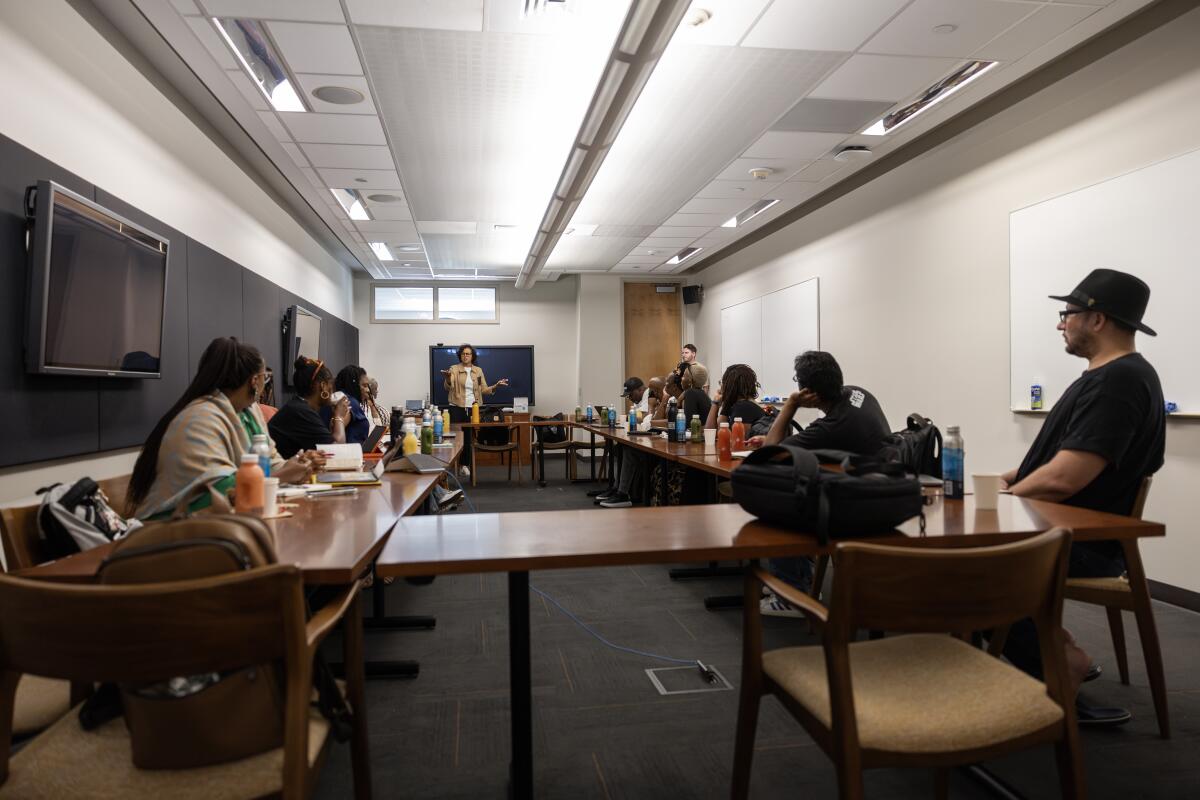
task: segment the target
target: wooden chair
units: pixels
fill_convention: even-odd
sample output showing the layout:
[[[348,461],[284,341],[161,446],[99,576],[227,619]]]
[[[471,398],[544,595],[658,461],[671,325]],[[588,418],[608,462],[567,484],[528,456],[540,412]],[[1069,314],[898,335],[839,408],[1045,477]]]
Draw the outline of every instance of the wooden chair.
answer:
[[[568,426],[564,429],[567,437],[563,442],[544,442],[546,427],[540,426],[530,426],[533,433],[535,446],[543,451],[561,451],[565,453],[565,471],[567,480],[574,480],[577,475],[575,454],[580,445],[572,439],[574,429]],[[539,464],[545,459],[533,458],[531,466],[531,472],[537,473]],[[546,476],[539,474],[535,474],[533,479],[544,481]],[[569,419],[568,415],[564,413],[563,417]]]
[[[1018,543],[986,548],[936,549],[848,543],[838,546],[838,575],[829,609],[762,570],[748,572],[745,587],[743,670],[731,793],[734,798],[747,798],[760,697],[768,692],[775,695],[836,764],[841,799],[863,797],[863,768],[921,766],[936,768],[939,790],[945,786],[946,767],[978,761],[1046,742],[1055,742],[1062,795],[1078,799],[1086,795],[1073,700],[1065,660],[1061,615],[1070,533],[1057,529]],[[1032,616],[1037,626],[1046,678],[1044,684],[948,633],[986,629]],[[820,631],[822,645],[763,651],[759,596],[763,583],[804,613]],[[855,631],[866,628],[908,633],[874,641],[853,642]]]
[[[508,480],[512,481],[512,471],[514,457],[517,465],[517,483],[521,484],[521,453],[519,429],[519,425],[510,424],[502,427],[497,427],[477,429],[475,438],[472,445],[475,452],[482,452],[501,453],[503,461],[507,462],[508,470]],[[487,444],[480,441],[479,433],[483,430],[505,430],[507,434],[505,444]],[[471,482],[473,487],[477,485],[478,469],[473,469],[471,473]],[[504,422],[511,423],[511,417],[507,417]]]
[[[37,515],[41,503],[25,506],[14,506],[0,509],[0,544],[3,548],[6,563],[10,572],[35,566],[53,558],[46,552],[38,532]],[[130,476],[125,475],[96,482],[108,498],[113,508],[120,514],[125,514],[125,502]]]
[[[1070,600],[1102,606],[1106,608],[1121,684],[1130,684],[1122,611],[1132,611],[1136,621],[1161,737],[1165,739],[1170,738],[1170,730],[1163,660],[1147,580],[1136,540],[1121,541],[1127,571],[1125,576],[1105,578],[1067,578],[1065,597]],[[1143,479],[1131,516],[1142,517],[1152,480],[1150,475]]]
[[[307,621],[300,570],[290,564],[273,566],[196,580],[129,586],[64,585],[0,575],[0,641],[5,642],[0,654],[0,791],[18,796],[170,797],[174,800],[218,796],[257,797],[271,793],[298,799],[310,794],[327,748],[330,724],[311,708],[313,655],[337,622],[358,615],[358,583],[348,587]],[[227,764],[184,770],[141,770],[134,767],[125,722],[114,719],[92,732],[85,732],[71,713],[10,756],[10,738],[15,689],[22,672],[73,681],[152,682],[171,676],[222,671],[279,659],[284,664],[284,747]],[[346,665],[358,665],[346,674],[350,703],[355,714],[352,751],[356,797],[369,797],[370,783],[363,701],[361,633],[357,625],[346,625]]]

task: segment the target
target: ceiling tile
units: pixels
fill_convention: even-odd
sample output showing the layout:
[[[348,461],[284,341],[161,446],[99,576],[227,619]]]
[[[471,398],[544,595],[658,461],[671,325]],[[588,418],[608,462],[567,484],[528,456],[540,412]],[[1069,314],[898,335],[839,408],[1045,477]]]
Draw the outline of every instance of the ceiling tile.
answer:
[[[823,191],[828,187],[818,182],[798,181],[791,181],[777,185],[776,191],[772,192],[771,196],[782,201],[793,202],[805,200]]]
[[[374,204],[368,203],[368,211],[375,220],[396,221],[412,221],[412,216],[411,211],[407,205],[403,203],[381,204]]]
[[[749,169],[763,167],[770,169],[771,173],[762,181],[765,183],[780,182],[785,180],[812,160],[807,158],[753,158],[743,157],[735,160],[730,164],[716,177],[720,180],[745,180],[749,178]]]
[[[996,36],[1036,9],[1037,5],[996,0],[916,0],[863,47],[864,52],[904,55],[955,57],[966,58]],[[934,28],[943,25],[956,25],[957,29],[949,33],[941,34],[934,32]]]
[[[638,246],[637,250],[645,255],[644,251],[649,249],[660,250],[669,250],[676,251],[692,243],[695,237],[651,237],[642,241]]]
[[[560,5],[567,7],[567,13],[556,13],[555,4],[551,3],[546,12],[527,15],[523,14],[524,0],[485,0],[483,18],[486,33],[508,33],[525,35],[568,36],[579,33],[594,35],[598,26],[605,25],[604,18],[616,15],[623,20],[631,0],[568,0]]]
[[[284,142],[280,144],[296,164],[301,167],[305,167],[309,166],[309,162],[298,146],[289,142]]]
[[[347,26],[287,22],[268,22],[267,27],[283,58],[293,73],[360,75],[364,74]]]
[[[631,250],[637,246],[638,240],[624,237],[562,237],[547,261],[547,269],[571,269],[583,267],[607,267],[617,262]]]
[[[848,166],[831,159],[823,159],[814,162],[800,171],[792,177],[790,182],[817,182],[822,181]]]
[[[369,220],[354,222],[356,229],[371,241],[379,241],[377,235],[382,235],[386,238],[394,238],[400,240],[411,240],[417,238],[417,230],[413,223],[401,221],[383,220]]]
[[[204,47],[213,57],[222,69],[229,70],[241,69],[239,63],[217,33],[209,19],[198,17],[189,17],[185,20]]]
[[[301,170],[304,173],[310,184],[319,189],[326,190],[327,188],[321,178],[313,168],[306,167]]]
[[[598,225],[593,232],[592,236],[643,238],[653,233],[656,226],[652,225]]]
[[[859,132],[889,109],[894,103],[887,101],[877,101],[805,98],[771,127],[775,131],[805,131],[850,134]]]
[[[322,179],[330,188],[350,188],[368,190],[403,191],[399,177],[394,170],[349,169],[325,168],[317,170]]]
[[[714,225],[690,226],[684,226],[662,225],[653,232],[653,236],[657,237],[676,238],[693,238],[705,235]]]
[[[280,117],[296,141],[302,143],[323,143],[369,145],[386,145],[386,139],[379,119],[373,116],[300,112],[279,112]]]
[[[338,0],[202,0],[209,15],[219,17],[234,17],[254,19],[289,20],[306,22],[343,23],[344,19]]]
[[[890,101],[895,102],[906,99],[935,83],[958,65],[959,59],[855,54],[820,84],[809,96],[816,98],[835,98]]]
[[[694,227],[705,226],[713,227],[719,225],[728,219],[728,214],[691,214],[677,213],[669,218],[664,222],[664,226]]]
[[[845,0],[776,0],[741,43],[745,47],[778,48],[800,50],[851,51],[856,49],[900,10],[908,0],[854,0],[851,14]]]
[[[292,137],[280,122],[277,116],[272,112],[265,112],[259,111],[257,115],[273,136],[280,141],[291,141]]]
[[[728,217],[740,212],[753,203],[755,199],[742,197],[742,198],[721,199],[707,198],[695,198],[689,201],[679,209],[679,213],[694,214],[718,214]]]
[[[845,138],[845,134],[786,131],[767,131],[742,154],[744,159],[764,158],[769,159],[816,159],[826,154]]]
[[[1051,5],[1042,8],[987,44],[975,54],[976,58],[993,61],[1012,62],[1043,46],[1096,11],[1096,7],[1068,5]]]
[[[300,73],[295,75],[307,102],[314,112],[334,114],[375,114],[376,110],[372,100],[368,83],[364,76],[307,74]],[[314,95],[312,91],[325,86],[345,87],[360,92],[364,98],[361,102],[352,104],[339,104],[325,102]]]
[[[696,194],[696,198],[731,199],[756,199],[766,194],[769,188],[769,183],[765,181],[745,180],[714,180]]]
[[[197,15],[202,14],[200,10],[192,0],[171,0],[172,7],[181,14],[188,15]]]
[[[472,221],[418,221],[416,225],[421,234],[457,235],[473,235],[477,233],[477,223]]]
[[[393,165],[390,153],[386,146],[323,144],[309,143],[301,146],[314,167],[331,167],[345,169],[392,169]]]
[[[618,263],[625,264],[660,264],[675,254],[676,250],[671,252],[665,252],[661,254],[652,255],[642,254],[630,254],[621,258]]]
[[[352,21],[359,25],[458,30],[469,31],[482,31],[484,19],[483,0],[347,0],[347,7]]]
[[[692,4],[692,8],[686,13],[673,38],[673,42],[702,45],[737,46],[771,0],[703,0]],[[703,10],[712,15],[700,24],[694,24],[693,15]]]
[[[225,74],[255,111],[269,111],[270,107],[262,94],[245,74],[238,70],[236,71],[226,71]]]

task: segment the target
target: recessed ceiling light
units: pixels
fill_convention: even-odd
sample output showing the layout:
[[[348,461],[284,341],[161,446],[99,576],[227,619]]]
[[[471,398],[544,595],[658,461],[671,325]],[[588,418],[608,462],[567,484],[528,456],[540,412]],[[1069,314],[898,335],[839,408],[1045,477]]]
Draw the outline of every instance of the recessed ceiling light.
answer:
[[[954,24],[942,24],[935,26],[931,31],[936,34],[944,35],[953,33],[958,30],[958,26]]]
[[[421,250],[421,247],[418,245],[401,245],[398,250],[405,252],[417,252]]]
[[[674,256],[665,263],[669,265],[676,265],[681,263],[692,257],[702,250],[704,248],[698,247],[688,247],[681,250]]]
[[[918,95],[916,99],[892,112],[862,131],[862,135],[872,135],[881,136],[892,132],[935,105],[968,85],[996,66],[998,62],[980,61],[970,61]]]
[[[367,183],[368,179],[360,177],[356,177],[358,178],[354,178],[354,181],[360,183]]]
[[[774,171],[770,168],[764,167],[755,167],[748,170],[748,172],[754,180],[765,180]]]
[[[649,255],[653,255],[657,254],[658,250],[650,249],[645,252]]]
[[[360,103],[366,98],[362,92],[351,88],[338,86],[322,86],[313,90],[312,94],[319,99],[326,103],[342,105],[348,105]]]
[[[387,246],[386,243],[380,242],[370,242],[369,245],[377,258],[381,261],[393,261],[394,258]]]
[[[410,263],[403,263],[403,266],[406,267],[410,267],[413,265]]]
[[[742,212],[731,218],[720,226],[724,228],[736,228],[746,223],[751,219],[779,202],[779,199],[763,199],[758,201]]]
[[[392,203],[403,202],[403,198],[394,194],[376,193],[367,196],[367,199],[376,203]]]
[[[365,206],[357,190],[340,188],[331,188],[330,191],[347,214],[351,220],[362,221],[367,221],[372,219]]]
[[[502,232],[515,230],[519,227],[514,224],[493,224],[493,230],[497,232]]]
[[[210,17],[210,20],[221,38],[232,52],[244,72],[276,111],[304,112],[308,110],[296,89],[296,85],[262,23],[254,19]]]
[[[832,160],[842,163],[847,163],[855,161],[864,161],[870,159],[873,155],[872,151],[866,146],[852,145],[844,148],[837,153]]]

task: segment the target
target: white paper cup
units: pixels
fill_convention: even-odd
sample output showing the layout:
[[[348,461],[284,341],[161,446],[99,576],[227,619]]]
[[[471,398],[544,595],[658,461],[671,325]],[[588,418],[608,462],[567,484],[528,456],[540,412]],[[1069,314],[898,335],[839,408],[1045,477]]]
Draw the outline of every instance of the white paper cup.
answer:
[[[998,496],[1001,483],[1001,475],[994,473],[972,474],[975,500],[975,508],[979,510],[995,510],[998,505]]]
[[[276,515],[278,511],[277,498],[277,493],[280,481],[277,477],[268,477],[264,479],[263,494],[264,501],[263,512],[263,517],[272,517]]]
[[[715,447],[716,441],[717,429],[704,428],[703,430],[704,442],[706,450],[708,450]]]

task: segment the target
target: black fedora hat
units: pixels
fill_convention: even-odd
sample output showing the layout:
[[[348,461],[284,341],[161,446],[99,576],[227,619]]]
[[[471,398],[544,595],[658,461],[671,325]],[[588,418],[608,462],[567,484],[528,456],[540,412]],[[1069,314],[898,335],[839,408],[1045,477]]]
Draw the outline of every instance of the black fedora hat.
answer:
[[[1151,336],[1157,336],[1156,332],[1142,322],[1150,295],[1150,288],[1144,281],[1130,274],[1110,269],[1095,269],[1067,296],[1050,296],[1050,298],[1072,304],[1087,310],[1101,312]]]

